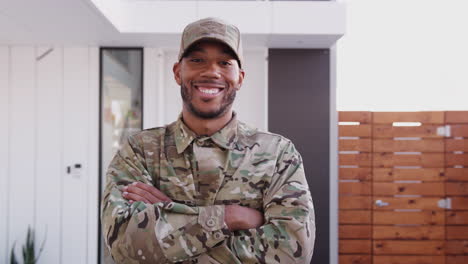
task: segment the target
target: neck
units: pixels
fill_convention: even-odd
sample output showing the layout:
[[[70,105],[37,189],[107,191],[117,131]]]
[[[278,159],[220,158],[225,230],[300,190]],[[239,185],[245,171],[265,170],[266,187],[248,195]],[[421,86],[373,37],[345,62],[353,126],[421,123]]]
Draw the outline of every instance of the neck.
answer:
[[[210,119],[204,119],[196,116],[184,107],[182,113],[182,117],[185,125],[193,131],[198,135],[205,135],[210,136],[220,130],[232,119],[233,113],[231,109],[227,111],[221,116],[216,118]]]

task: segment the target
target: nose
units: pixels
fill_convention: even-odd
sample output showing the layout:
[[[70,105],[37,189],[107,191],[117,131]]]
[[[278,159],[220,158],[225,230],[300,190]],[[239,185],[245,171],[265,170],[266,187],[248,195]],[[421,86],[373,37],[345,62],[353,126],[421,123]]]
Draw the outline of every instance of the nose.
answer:
[[[202,77],[213,79],[217,79],[221,77],[219,65],[218,65],[215,63],[210,63],[206,65],[201,74],[201,78]]]

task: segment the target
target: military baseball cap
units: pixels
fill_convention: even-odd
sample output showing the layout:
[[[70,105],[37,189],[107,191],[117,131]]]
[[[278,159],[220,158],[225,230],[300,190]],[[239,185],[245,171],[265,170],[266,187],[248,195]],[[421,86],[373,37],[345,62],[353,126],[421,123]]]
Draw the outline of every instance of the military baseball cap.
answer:
[[[240,31],[237,27],[221,19],[212,17],[208,17],[191,23],[186,26],[182,34],[181,44],[178,57],[179,61],[182,59],[186,52],[193,44],[202,40],[213,40],[221,42],[227,45],[233,51],[237,58],[240,68],[243,64],[243,54]]]

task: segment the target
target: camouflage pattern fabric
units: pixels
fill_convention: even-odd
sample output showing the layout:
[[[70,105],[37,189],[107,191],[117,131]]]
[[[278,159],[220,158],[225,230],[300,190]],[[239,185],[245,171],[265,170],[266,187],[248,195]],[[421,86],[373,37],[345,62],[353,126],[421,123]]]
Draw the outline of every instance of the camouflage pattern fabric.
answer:
[[[289,140],[279,135],[257,131],[238,121],[235,117],[222,129],[211,136],[198,136],[186,126],[181,119],[165,127],[149,129],[132,135],[111,162],[107,174],[107,183],[103,197],[101,218],[106,245],[116,263],[311,263],[315,234],[314,209],[305,176],[301,157]],[[224,221],[224,205],[236,204],[253,208],[264,213],[265,223],[260,228],[230,232]],[[130,203],[122,197],[121,188],[136,181],[153,185],[174,201],[149,204],[141,202]]]

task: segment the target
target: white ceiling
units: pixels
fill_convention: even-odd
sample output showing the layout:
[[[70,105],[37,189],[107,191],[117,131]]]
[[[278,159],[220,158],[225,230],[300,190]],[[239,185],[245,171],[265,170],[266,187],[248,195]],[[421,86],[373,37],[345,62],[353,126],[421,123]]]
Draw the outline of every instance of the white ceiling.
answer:
[[[228,18],[232,22],[240,26],[245,46],[292,47],[303,48],[332,46],[344,33],[344,8],[336,2],[320,3],[313,1],[300,5],[320,5],[318,9],[314,6],[308,9],[293,7],[287,2],[275,11],[267,5],[281,5],[281,2],[249,1],[156,1],[141,0],[137,1],[123,0],[0,0],[0,45],[66,45],[75,46],[86,45],[109,46],[146,46],[177,47],[183,26],[199,17],[213,14]],[[293,16],[287,17],[288,14],[302,13],[307,16],[311,11],[318,15],[311,16],[310,25]],[[272,19],[273,13],[284,20]],[[288,26],[296,32],[287,32]],[[280,32],[271,33],[273,27]],[[256,10],[263,12],[260,16]],[[324,8],[323,5],[333,5]],[[330,19],[330,14],[336,17]],[[288,12],[281,11],[289,8]],[[236,8],[242,11],[237,13]],[[293,21],[296,25],[288,22]]]

